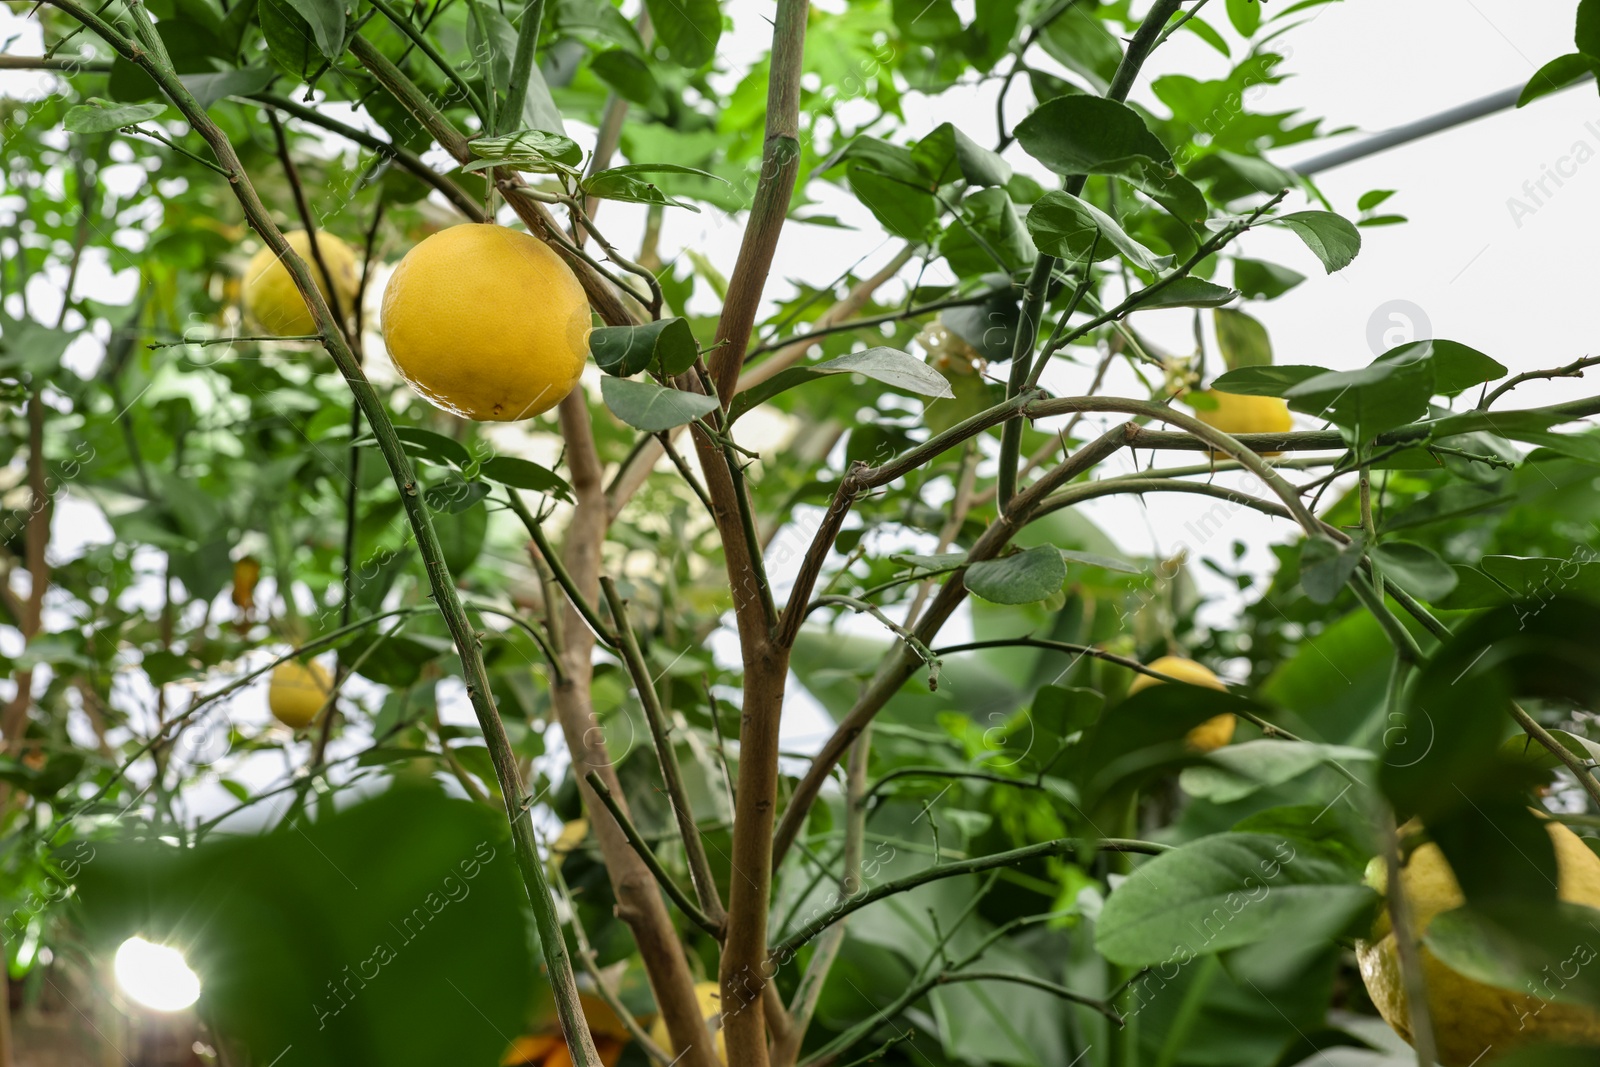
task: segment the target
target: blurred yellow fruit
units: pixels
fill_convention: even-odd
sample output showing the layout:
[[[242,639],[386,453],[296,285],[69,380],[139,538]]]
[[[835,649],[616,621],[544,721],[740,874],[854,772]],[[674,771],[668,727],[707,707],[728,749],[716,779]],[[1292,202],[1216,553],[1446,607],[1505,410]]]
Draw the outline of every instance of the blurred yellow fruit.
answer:
[[[317,328],[288,270],[270,248],[262,248],[251,260],[246,269],[243,287],[245,308],[251,319],[263,329],[276,336],[297,336],[317,333]],[[339,314],[347,317],[352,313],[360,286],[360,257],[347,243],[326,231],[318,230],[317,244],[334,284]],[[331,301],[327,282],[312,254],[308,234],[302,229],[284,234],[290,246],[307,264],[324,299]]]
[[[446,411],[478,421],[514,421],[538,415],[559,403],[576,385],[588,355],[591,315],[581,284],[566,263],[544,243],[524,233],[491,224],[466,224],[445,229],[423,240],[404,257],[388,283],[382,303],[382,327],[391,360],[402,377],[424,398]]]
[[[324,705],[331,690],[331,680],[325,669],[315,662],[302,664],[294,660],[287,660],[273,669],[269,687],[269,708],[277,719],[293,729],[302,729],[313,720]]]
[[[1148,665],[1151,669],[1190,684],[1225,691],[1226,687],[1208,668],[1194,661],[1179,656],[1162,656]],[[1236,718],[1230,712],[1206,720],[1186,733],[1186,741],[1191,748],[1202,753],[1208,753],[1228,744],[1235,732]],[[1129,696],[1163,682],[1148,675],[1138,674],[1129,687]]]
[[[1496,1055],[1520,1044],[1538,1041],[1578,1045],[1600,1045],[1600,1013],[1572,1004],[1558,1003],[1476,982],[1445,966],[1424,945],[1420,947],[1432,1027],[1441,1065],[1459,1067],[1478,1062],[1491,1048]],[[1401,871],[1401,882],[1409,909],[1413,936],[1420,941],[1435,916],[1464,904],[1463,894],[1440,848],[1428,842],[1413,850]],[[1357,942],[1357,958],[1369,995],[1383,1017],[1401,1037],[1410,1042],[1409,1015],[1393,932],[1386,907],[1375,922],[1371,940]],[[1557,854],[1560,900],[1600,908],[1600,858],[1570,829],[1553,821],[1546,824]]]
[[[540,1033],[518,1037],[502,1058],[502,1067],[571,1067],[573,1062],[557,1021],[552,1019]],[[597,1054],[604,1067],[612,1067],[620,1058],[626,1044],[632,1040],[631,1034],[623,1022],[602,998],[586,993],[579,993],[579,1001],[594,1040]]]
[[[1282,398],[1234,394],[1209,389],[1202,394],[1216,401],[1216,407],[1195,407],[1195,414],[1200,421],[1231,435],[1255,433],[1286,433],[1292,429],[1292,417],[1286,402]],[[1261,453],[1268,457],[1282,454],[1274,451]],[[1215,458],[1229,458],[1220,453],[1212,452]]]
[[[232,602],[241,610],[248,611],[254,607],[253,593],[259,579],[261,568],[260,562],[253,557],[245,556],[234,562],[233,570]]]
[[[718,982],[696,982],[695,993],[701,1016],[709,1027],[716,1025],[716,1048],[719,1060],[722,1064],[727,1065],[726,1038],[720,1023],[721,1008],[720,987]],[[651,1039],[664,1050],[675,1052],[664,1018],[658,1017],[650,1032]]]

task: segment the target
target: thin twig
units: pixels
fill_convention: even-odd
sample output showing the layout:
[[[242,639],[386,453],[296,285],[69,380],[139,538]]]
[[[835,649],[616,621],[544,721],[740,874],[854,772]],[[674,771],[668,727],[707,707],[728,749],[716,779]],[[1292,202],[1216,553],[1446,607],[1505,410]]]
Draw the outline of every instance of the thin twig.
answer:
[[[681,770],[660,699],[630,623],[626,605],[610,576],[602,576],[600,585],[616,625],[623,660],[633,680],[650,728],[667,797],[675,815],[700,907],[711,923],[720,930],[726,917],[683,781]]]
[[[596,772],[591,771],[585,778],[603,805],[625,834],[630,844],[669,898],[689,920],[719,941],[723,936],[723,925],[711,921],[675,882],[633,823],[617,804],[616,797]]]

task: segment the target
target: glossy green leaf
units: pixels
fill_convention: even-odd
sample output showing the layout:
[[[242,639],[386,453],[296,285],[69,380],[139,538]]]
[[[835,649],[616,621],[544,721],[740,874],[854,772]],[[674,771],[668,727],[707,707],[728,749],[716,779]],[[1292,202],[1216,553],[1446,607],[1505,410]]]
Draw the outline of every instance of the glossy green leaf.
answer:
[[[1231,371],[1247,367],[1269,366],[1273,361],[1272,347],[1265,327],[1257,319],[1240,310],[1219,308],[1213,313],[1218,344],[1226,367]]]
[[[1546,63],[1536,71],[1525,85],[1516,102],[1517,107],[1522,107],[1542,97],[1566,88],[1585,76],[1592,75],[1600,76],[1600,53],[1586,53],[1581,51],[1560,56]]]
[[[1248,298],[1270,300],[1282,295],[1305,280],[1305,275],[1273,263],[1240,257],[1233,260],[1233,285]]]
[[[1402,589],[1427,602],[1439,601],[1450,594],[1457,584],[1456,571],[1430,549],[1422,545],[1401,541],[1388,541],[1373,548],[1372,557],[1386,579],[1394,582]]]
[[[128,104],[114,105],[102,100],[91,99],[90,103],[74,107],[68,111],[63,123],[66,129],[74,133],[93,134],[108,132],[154,118],[168,110],[166,104]]]
[[[651,367],[670,376],[682,373],[692,366],[699,353],[697,344],[687,321],[679,316],[634,326],[598,327],[590,334],[590,349],[598,366],[609,374],[621,377],[631,377]]]
[[[1141,303],[1140,308],[1145,310],[1176,307],[1217,308],[1236,300],[1240,294],[1233,289],[1190,276],[1185,276],[1174,280],[1159,291],[1149,300]]]
[[[1172,256],[1159,256],[1129,236],[1115,220],[1084,200],[1059,191],[1051,191],[1032,206],[1026,219],[1028,229],[1041,251],[1068,261],[1080,260],[1087,256],[1095,238],[1099,238],[1097,259],[1120,253],[1136,266],[1157,273],[1171,265]]]
[[[683,425],[716,409],[718,405],[715,398],[663,387],[652,383],[608,376],[601,381],[604,402],[614,415],[629,425],[648,432],[660,432]]]
[[[1358,764],[1376,758],[1371,751],[1361,748],[1269,739],[1262,739],[1225,746],[1209,754],[1204,762],[1183,769],[1178,782],[1189,795],[1220,804],[1230,803],[1294,779],[1316,767],[1329,763]]]
[[[1300,584],[1309,598],[1318,604],[1330,604],[1336,599],[1358,567],[1364,553],[1364,546],[1359,540],[1343,547],[1322,539],[1307,540],[1302,550],[1300,562]]]
[[[699,68],[708,63],[716,53],[723,27],[722,17],[716,0],[646,0],[646,6],[657,37],[666,48],[674,62],[689,68]]]
[[[572,489],[565,479],[544,467],[525,459],[511,456],[495,456],[483,462],[480,467],[480,473],[483,478],[516,488],[546,494],[568,502],[573,500]]]
[[[1258,365],[1241,367],[1227,372],[1214,380],[1212,384],[1215,389],[1233,394],[1283,397],[1299,384],[1329,372],[1324,368],[1300,365]]]
[[[1348,265],[1359,253],[1361,241],[1359,233],[1355,226],[1341,216],[1325,211],[1301,211],[1267,220],[1269,224],[1281,225],[1295,232],[1323,264],[1326,270],[1330,274]]]
[[[1416,350],[1402,358],[1377,362],[1357,371],[1328,372],[1306,380],[1284,393],[1292,409],[1331,421],[1348,430],[1357,438],[1368,440],[1385,431],[1412,422],[1426,414],[1428,401],[1435,393],[1433,368],[1424,351]]]
[[[1115,963],[1135,967],[1168,963],[1180,952],[1184,960],[1290,935],[1302,924],[1318,924],[1329,912],[1352,917],[1373,899],[1372,891],[1359,883],[1359,874],[1310,842],[1271,834],[1229,833],[1206,837],[1144,863],[1112,892],[1102,911],[1094,939],[1100,952]]]
[[[291,5],[310,27],[318,50],[329,60],[337,59],[343,53],[345,30],[345,7],[342,0],[284,0]]]
[[[1170,161],[1170,153],[1134,110],[1125,104],[1098,96],[1074,95],[1050,100],[1036,108],[1016,126],[1015,136],[1024,151],[1060,175],[1116,173],[1135,160]]]
[[[976,596],[993,603],[1004,604],[1023,604],[1036,602],[1060,591],[1068,575],[1060,550],[1048,544],[996,559],[975,563],[966,570],[964,579],[967,589]]]

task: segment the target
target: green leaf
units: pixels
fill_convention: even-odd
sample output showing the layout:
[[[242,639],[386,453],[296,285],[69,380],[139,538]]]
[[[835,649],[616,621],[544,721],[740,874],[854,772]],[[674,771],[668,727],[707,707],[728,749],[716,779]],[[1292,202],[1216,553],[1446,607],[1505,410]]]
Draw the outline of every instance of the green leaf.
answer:
[[[1229,19],[1236,31],[1246,38],[1253,37],[1260,26],[1262,17],[1261,0],[1227,0],[1226,9]]]
[[[466,468],[472,460],[471,454],[465,446],[451,437],[419,427],[405,426],[395,426],[395,433],[409,455],[429,460],[438,464]],[[374,438],[365,438],[361,444],[375,444]]]
[[[1268,224],[1281,225],[1295,232],[1324,265],[1327,273],[1332,273],[1348,265],[1359,252],[1361,240],[1359,232],[1353,224],[1339,215],[1324,211],[1303,211],[1267,219]]]
[[[311,28],[318,49],[327,60],[335,60],[344,52],[345,10],[342,0],[285,0],[295,9]]]
[[[674,317],[635,326],[599,327],[590,334],[590,348],[598,366],[609,374],[621,377],[631,377],[653,366],[660,372],[670,376],[682,373],[692,366],[699,353],[698,345],[686,319]]]
[[[267,67],[247,67],[239,69],[210,74],[197,74],[181,75],[179,79],[205,110],[229,96],[246,96],[264,90],[278,73]]]
[[[1171,265],[1172,256],[1159,256],[1127,235],[1116,221],[1084,200],[1061,191],[1051,191],[1032,206],[1026,219],[1027,227],[1041,251],[1069,262],[1086,257],[1096,236],[1100,237],[1098,257],[1102,258],[1120,252],[1136,266],[1151,272],[1159,272]]]
[[[1423,942],[1442,963],[1461,974],[1485,984],[1525,994],[1530,989],[1539,989],[1541,998],[1561,1003],[1600,1006],[1600,973],[1587,964],[1595,960],[1594,931],[1600,924],[1600,910],[1564,901],[1550,901],[1531,909],[1510,902],[1460,907],[1435,916],[1424,933]]]
[[[1184,276],[1174,280],[1156,293],[1153,298],[1139,304],[1141,310],[1184,307],[1213,308],[1232,302],[1240,296],[1239,291],[1191,276]]]
[[[1407,363],[1425,359],[1433,370],[1435,394],[1454,396],[1474,386],[1504,377],[1508,372],[1506,367],[1482,353],[1458,342],[1434,339],[1414,342],[1394,348],[1380,356],[1376,363]]]
[[[658,40],[666,47],[673,61],[682,66],[693,69],[701,68],[714,57],[723,28],[723,22],[716,0],[646,0],[646,6]]]
[[[1270,262],[1237,257],[1233,262],[1233,283],[1247,298],[1269,300],[1282,295],[1305,280],[1305,276],[1297,272]]]
[[[750,389],[738,393],[730,409],[729,420],[735,421],[759,405],[792,388],[831,374],[857,373],[890,386],[920,395],[938,398],[951,398],[955,396],[948,379],[918,358],[900,350],[880,346],[810,366],[790,368]]]
[[[1220,308],[1213,312],[1217,339],[1226,367],[1231,371],[1247,367],[1258,367],[1273,364],[1273,355],[1270,341],[1265,327],[1256,319],[1241,310]]]
[[[627,202],[681,207],[699,213],[699,207],[668,195],[653,183],[639,179],[618,168],[601,172],[583,180],[580,184],[584,192],[597,198]]]
[[[1459,586],[1441,606],[1453,610],[1504,606],[1515,600],[1539,601],[1558,591],[1590,599],[1600,599],[1600,561],[1580,557],[1521,557],[1490,553],[1480,558],[1476,565],[1456,568]]]
[[[629,425],[647,432],[661,432],[683,425],[716,409],[718,404],[715,398],[663,387],[652,383],[608,376],[601,381],[603,401],[614,415]]]
[[[967,197],[959,206],[960,218],[952,220],[941,237],[938,248],[958,276],[965,278],[980,276],[998,269],[1013,273],[1032,263],[1037,254],[1037,249],[1019,217],[1007,192],[1001,188],[984,188]]]
[[[1072,5],[1059,17],[1049,21],[1039,42],[1050,56],[1088,81],[1097,94],[1103,94],[1114,75],[1123,55],[1122,45],[1092,10]]]
[[[1189,795],[1220,804],[1232,803],[1270,787],[1283,784],[1322,764],[1369,761],[1376,757],[1370,750],[1360,748],[1293,741],[1260,739],[1226,746],[1209,754],[1204,762],[1184,769],[1179,776],[1179,784]]]
[[[1024,604],[1037,602],[1060,591],[1067,577],[1066,566],[1059,549],[1052,545],[1043,545],[997,559],[977,562],[966,570],[964,579],[967,589],[976,596],[993,603],[1004,604]]]
[[[259,0],[259,16],[261,28],[271,59],[287,73],[302,80],[324,61],[314,43],[311,28],[289,0]]]
[[[632,50],[613,48],[594,57],[590,64],[592,71],[622,98],[652,111],[665,110],[665,99],[662,89],[644,59]]]
[[[1011,166],[999,155],[977,144],[948,121],[936,128],[911,148],[911,156],[916,165],[927,175],[936,187],[941,187],[959,178],[974,187],[1004,187],[1013,175]]]
[[[713,180],[726,185],[731,184],[727,180],[707,171],[692,167],[669,163],[635,163],[612,167],[597,173],[595,177],[606,175],[631,175],[657,173],[689,174]]]
[[[863,351],[851,353],[805,368],[815,374],[824,375],[848,373],[857,373],[890,386],[920,395],[937,398],[952,398],[954,394],[947,379],[919,358],[901,350],[878,345]]]
[[[1472,877],[1509,878],[1508,872],[1459,870],[1458,859],[1477,866],[1465,828],[1456,838],[1445,834],[1444,820],[1475,819],[1488,834],[1526,831],[1524,790],[1529,783],[1509,773],[1499,750],[1512,700],[1531,697],[1576,701],[1582,706],[1600,694],[1600,666],[1592,652],[1600,633],[1600,607],[1563,596],[1558,586],[1539,600],[1493,608],[1472,619],[1434,653],[1407,691],[1405,721],[1389,732],[1390,752],[1382,767],[1379,781],[1401,818],[1420,813],[1456,871],[1469,901],[1474,900]],[[1541,829],[1533,845],[1535,853],[1549,844]],[[1455,788],[1440,791],[1439,782],[1450,782]],[[1533,874],[1520,880],[1533,884]]]
[[[1357,207],[1359,211],[1366,212],[1378,206],[1395,194],[1397,190],[1371,190],[1358,198]]]
[[[537,173],[558,173],[576,177],[578,173],[574,168],[582,159],[582,149],[577,143],[561,134],[535,129],[525,129],[502,137],[481,137],[469,142],[469,147],[479,160],[462,168],[469,172],[482,170],[492,166],[504,166],[521,171]]]
[[[109,132],[154,118],[167,110],[167,105],[158,103],[140,104],[112,104],[107,101],[90,98],[89,103],[72,107],[65,116],[63,125],[70,132],[82,134],[95,134]]]
[[[1288,365],[1248,366],[1226,372],[1212,381],[1212,387],[1220,391],[1242,395],[1285,397],[1296,385],[1329,372],[1325,368],[1292,364]]]
[[[60,370],[60,360],[75,336],[70,332],[46,326],[29,318],[14,319],[0,307],[0,369],[20,371],[39,377],[54,375]]]
[[[1520,734],[1505,740],[1501,746],[1501,753],[1520,763],[1524,763],[1543,770],[1552,770],[1566,766],[1559,758],[1528,734]],[[1548,733],[1558,741],[1569,752],[1577,756],[1585,763],[1592,765],[1600,762],[1600,744],[1563,730],[1549,729]]]
[[[1327,419],[1348,430],[1359,440],[1370,440],[1385,431],[1415,421],[1427,413],[1429,400],[1435,393],[1433,368],[1424,351],[1419,349],[1392,360],[1378,361],[1361,370],[1324,373],[1294,386],[1285,395],[1292,409]]]
[[[1389,541],[1376,546],[1372,551],[1373,560],[1385,578],[1394,582],[1404,590],[1424,601],[1435,602],[1449,595],[1455,588],[1458,580],[1455,570],[1430,549],[1418,544],[1400,541]]]
[[[1054,172],[1063,175],[1120,173],[1133,161],[1157,161],[1170,164],[1172,155],[1133,109],[1122,103],[1099,96],[1071,95],[1052,99],[1037,107],[1016,126],[1015,137],[1023,150]]]
[[[481,481],[467,481],[457,476],[429,487],[424,492],[424,501],[435,511],[457,515],[479,504],[489,492],[489,487]]]
[[[1134,967],[1167,963],[1181,955],[1184,959],[1293,935],[1302,926],[1324,927],[1329,916],[1352,917],[1374,898],[1350,867],[1308,841],[1270,834],[1226,833],[1203,838],[1158,856],[1138,868],[1115,889],[1105,903],[1095,935],[1096,948],[1113,963]]]
[[[1300,583],[1309,598],[1315,603],[1328,604],[1335,600],[1359,565],[1364,551],[1364,545],[1359,539],[1342,547],[1320,538],[1305,541],[1300,558]]]
[[[454,514],[446,512],[434,515],[434,523],[446,564],[453,576],[460,577],[478,560],[486,540],[489,514],[488,507],[469,507],[464,511]]]
[[[1100,568],[1112,572],[1130,574],[1145,574],[1144,569],[1121,559],[1097,553],[1060,549],[1064,561]]]
[[[509,456],[495,456],[483,462],[480,467],[480,475],[484,478],[508,486],[549,495],[570,503],[574,500],[571,486],[560,476],[542,466],[525,459]]]
[[[1593,0],[1580,0],[1577,9],[1574,42],[1579,52],[1594,56],[1600,56],[1600,4]]]
[[[440,1063],[496,1063],[507,1043],[503,1033],[519,1033],[537,989],[537,950],[503,817],[470,801],[449,799],[436,789],[408,788],[335,811],[331,806],[287,831],[251,836],[213,835],[197,848],[97,841],[94,861],[84,864],[76,884],[87,934],[96,951],[112,952],[130,934],[179,948],[202,981],[208,1022],[229,1035],[249,1062],[266,1064],[292,1046],[289,1059],[311,1064],[349,1062],[356,1051],[390,1067],[431,1067]]]
[[[1558,91],[1571,85],[1587,74],[1600,75],[1600,51],[1591,53],[1580,51],[1563,55],[1546,63],[1528,81],[1517,99],[1516,106],[1520,108],[1544,96]],[[1600,49],[1600,41],[1595,44]]]

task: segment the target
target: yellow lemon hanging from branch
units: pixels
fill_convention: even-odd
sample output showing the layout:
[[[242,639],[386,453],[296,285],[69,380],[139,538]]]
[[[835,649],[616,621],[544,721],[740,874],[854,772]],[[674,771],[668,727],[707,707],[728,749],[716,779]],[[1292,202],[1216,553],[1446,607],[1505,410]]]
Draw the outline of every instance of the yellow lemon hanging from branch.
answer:
[[[478,421],[515,421],[538,415],[557,405],[576,386],[587,356],[591,317],[581,284],[566,263],[544,243],[526,234],[492,224],[463,224],[435,233],[410,250],[392,274],[382,301],[382,328],[389,355],[399,374],[424,398],[446,411]]]
[[[1163,656],[1148,664],[1150,669],[1188,684],[1226,691],[1226,687],[1207,667],[1186,658],[1175,656]],[[1226,745],[1231,741],[1236,727],[1236,717],[1229,712],[1209,719],[1187,732],[1186,741],[1190,748],[1201,753],[1208,753]],[[1131,683],[1128,692],[1130,696],[1144,689],[1164,683],[1150,675],[1140,674]]]
[[[248,317],[262,329],[276,336],[303,336],[317,333],[317,327],[288,270],[274,251],[269,246],[256,253],[246,268],[243,284],[243,298]],[[354,249],[335,235],[319,230],[316,236],[317,246],[333,283],[332,294],[311,249],[310,238],[304,229],[285,233],[286,242],[307,264],[322,296],[338,314],[348,317],[353,311],[360,289],[361,259]]]

